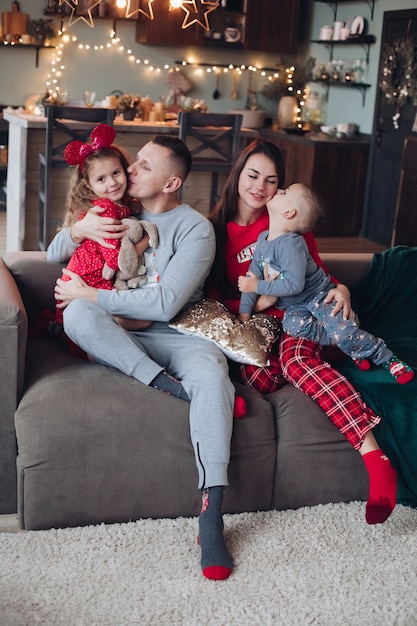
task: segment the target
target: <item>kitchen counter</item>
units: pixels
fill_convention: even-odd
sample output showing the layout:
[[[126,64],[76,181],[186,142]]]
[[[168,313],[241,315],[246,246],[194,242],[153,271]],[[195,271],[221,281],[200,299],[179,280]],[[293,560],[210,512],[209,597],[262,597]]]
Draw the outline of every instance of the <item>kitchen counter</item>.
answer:
[[[266,129],[259,130],[242,128],[242,148],[255,137],[262,136],[274,142],[284,153],[286,165],[286,185],[298,181],[310,184],[323,196],[328,210],[326,220],[316,233],[321,236],[358,236],[360,227],[370,137],[366,136],[352,140],[341,140],[318,133],[310,133],[306,135],[292,134],[280,130]],[[37,249],[39,214],[38,200],[39,180],[39,153],[44,152],[46,118],[18,111],[5,109],[2,114],[9,124],[9,153],[7,187],[7,251],[28,250]],[[178,135],[178,124],[172,121],[161,123],[143,122],[139,120],[127,121],[118,116],[114,123],[117,134],[116,143],[125,148],[134,160],[140,147],[158,133]],[[209,212],[209,174],[191,172],[184,186],[183,200],[205,215]],[[54,175],[55,221],[61,220],[70,170],[56,170]],[[203,132],[213,132],[208,126]],[[220,181],[220,186],[224,181],[224,176]]]
[[[38,235],[39,213],[38,199],[39,189],[39,153],[45,151],[45,139],[46,117],[26,113],[16,110],[5,110],[3,112],[4,119],[9,122],[9,151],[7,193],[7,251],[34,250],[38,248]],[[125,148],[134,161],[138,149],[158,133],[178,135],[179,126],[176,122],[152,123],[138,120],[126,121],[117,116],[114,123],[117,134],[116,143]],[[183,200],[204,214],[208,214],[209,183],[209,174],[191,172],[184,186]],[[63,208],[70,174],[69,170],[54,170],[53,188],[56,204],[53,219],[59,222],[63,216]],[[259,135],[258,131],[250,129],[241,129],[244,143]],[[213,132],[209,127],[202,132]],[[74,122],[74,129],[81,124]]]

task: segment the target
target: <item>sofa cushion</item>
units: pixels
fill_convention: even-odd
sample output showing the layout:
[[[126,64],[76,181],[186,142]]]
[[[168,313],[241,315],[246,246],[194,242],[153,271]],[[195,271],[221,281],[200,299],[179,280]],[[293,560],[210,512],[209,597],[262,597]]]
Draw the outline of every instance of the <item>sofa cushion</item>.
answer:
[[[278,442],[278,450],[277,467],[273,500],[273,507],[282,510],[332,502],[340,502],[352,500],[366,500],[368,493],[368,476],[360,455],[346,440],[312,399],[290,385],[287,385],[280,390],[267,396],[274,409]]]
[[[239,363],[263,367],[268,364],[270,351],[281,330],[281,322],[276,318],[268,315],[260,314],[253,315],[248,321],[243,323],[221,303],[211,299],[204,299],[189,307],[174,318],[170,324],[171,327],[184,334],[193,334],[201,338],[211,341],[232,360]]]
[[[28,341],[28,346],[25,393],[15,415],[18,450],[18,480],[20,525],[27,529],[73,526],[106,522],[120,522],[143,517],[173,517],[198,515],[201,504],[197,484],[198,476],[189,433],[188,404],[145,385],[113,369],[74,358],[67,354],[64,344],[53,338],[39,338]],[[242,387],[238,391],[246,396],[248,412],[243,420],[235,420],[229,477],[230,487],[226,489],[224,511],[270,509],[276,458],[275,431],[270,404],[257,393]]]

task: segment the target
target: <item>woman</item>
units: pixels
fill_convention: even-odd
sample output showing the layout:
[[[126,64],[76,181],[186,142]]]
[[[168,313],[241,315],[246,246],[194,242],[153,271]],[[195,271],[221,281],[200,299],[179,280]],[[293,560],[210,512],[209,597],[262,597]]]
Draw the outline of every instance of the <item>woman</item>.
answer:
[[[329,418],[362,457],[369,475],[370,490],[366,510],[366,519],[369,524],[382,523],[389,517],[396,504],[396,473],[376,442],[372,429],[381,419],[363,401],[359,394],[347,380],[322,359],[322,347],[306,339],[290,337],[282,333],[269,367],[240,366],[240,374],[245,383],[254,387],[263,393],[269,393],[278,389],[288,381],[316,401]],[[210,217],[216,232],[217,251],[208,285],[209,295],[224,303],[232,313],[238,315],[240,299],[237,283],[239,275],[245,275],[249,268],[257,238],[260,232],[268,229],[268,216],[265,203],[284,185],[285,169],[281,152],[272,142],[262,139],[257,139],[244,149],[235,162],[224,187],[221,199]],[[329,292],[327,302],[334,301],[335,312],[342,309],[345,317],[352,317],[349,289],[332,277],[337,287]],[[281,317],[281,313],[270,298],[262,296],[257,300],[257,309],[269,314]],[[320,258],[313,234],[308,232],[305,237],[309,251],[316,263],[326,270]]]

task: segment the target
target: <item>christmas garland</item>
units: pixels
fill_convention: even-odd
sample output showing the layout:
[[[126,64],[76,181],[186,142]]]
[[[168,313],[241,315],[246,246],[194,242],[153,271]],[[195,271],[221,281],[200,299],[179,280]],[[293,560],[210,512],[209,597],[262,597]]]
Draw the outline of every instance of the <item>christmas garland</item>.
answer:
[[[396,105],[396,112],[393,117],[394,128],[398,128],[398,123],[400,116],[400,108],[416,98],[417,98],[417,62],[415,46],[413,38],[407,37],[395,40],[392,45],[386,44],[384,48],[381,63],[379,82],[379,86],[386,99],[387,103]]]

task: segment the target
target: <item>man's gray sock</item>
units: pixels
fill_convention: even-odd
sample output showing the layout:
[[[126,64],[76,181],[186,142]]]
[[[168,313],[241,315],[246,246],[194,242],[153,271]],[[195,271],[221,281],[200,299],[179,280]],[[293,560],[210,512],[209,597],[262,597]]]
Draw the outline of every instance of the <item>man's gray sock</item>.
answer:
[[[151,386],[183,400],[190,402],[190,400],[183,387],[181,383],[173,377],[169,376],[165,371],[162,371],[151,381],[150,386]]]
[[[201,549],[201,565],[204,577],[213,580],[223,580],[229,577],[233,569],[233,561],[226,546],[223,533],[224,527],[222,513],[223,493],[224,489],[222,485],[205,489],[202,493],[202,509],[199,518],[199,541]]]

